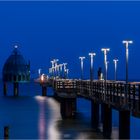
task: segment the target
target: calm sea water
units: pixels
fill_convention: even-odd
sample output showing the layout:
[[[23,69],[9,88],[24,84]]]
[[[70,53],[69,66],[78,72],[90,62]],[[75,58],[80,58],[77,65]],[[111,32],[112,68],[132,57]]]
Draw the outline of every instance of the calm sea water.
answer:
[[[62,120],[60,113],[60,104],[54,98],[50,97],[44,97],[40,96],[41,94],[41,87],[33,83],[20,85],[20,96],[15,98],[9,95],[13,95],[13,89],[12,85],[8,84],[8,97],[3,97],[2,82],[0,85],[0,138],[3,139],[3,130],[4,126],[9,126],[9,135],[10,139],[53,139],[51,140],[60,139],[91,139],[98,138],[102,139],[102,134],[99,132],[95,132],[92,127],[90,121],[91,123],[90,117],[91,112],[90,108],[91,102],[87,100],[79,98],[77,101],[77,118],[73,120]],[[139,134],[140,126],[140,119],[135,118],[131,116],[131,139],[135,138],[140,139],[140,132]],[[113,125],[112,138],[118,138],[118,111],[113,110],[113,117],[112,121]],[[53,94],[53,90],[49,89],[47,94],[51,95]]]

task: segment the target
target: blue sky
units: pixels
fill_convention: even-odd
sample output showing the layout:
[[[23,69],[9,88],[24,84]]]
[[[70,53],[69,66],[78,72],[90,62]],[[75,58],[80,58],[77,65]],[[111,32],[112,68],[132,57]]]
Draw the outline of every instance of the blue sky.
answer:
[[[37,74],[37,68],[42,68],[43,72],[47,73],[50,65],[50,60],[54,58],[58,58],[62,62],[67,62],[70,70],[70,77],[80,77],[80,62],[78,58],[80,56],[86,56],[85,65],[85,78],[89,77],[89,60],[88,52],[96,52],[96,56],[94,60],[94,73],[96,77],[99,65],[103,68],[103,54],[101,51],[101,47],[110,47],[110,52],[108,53],[109,69],[109,79],[113,79],[114,75],[114,68],[113,59],[117,56],[119,60],[118,67],[118,78],[123,79],[125,78],[125,48],[122,43],[122,40],[127,39],[131,39],[135,42],[129,48],[130,52],[129,59],[129,79],[140,79],[140,60],[139,62],[140,54],[140,2],[120,2],[122,1],[114,2],[109,2],[103,1],[97,2],[93,1],[85,2],[65,2],[67,1],[49,2],[45,1],[39,2],[26,2],[28,1],[20,2],[0,2],[0,45],[1,49],[0,64],[0,72],[6,59],[10,54],[15,44],[19,44],[21,52],[25,57],[31,61],[31,70]]]

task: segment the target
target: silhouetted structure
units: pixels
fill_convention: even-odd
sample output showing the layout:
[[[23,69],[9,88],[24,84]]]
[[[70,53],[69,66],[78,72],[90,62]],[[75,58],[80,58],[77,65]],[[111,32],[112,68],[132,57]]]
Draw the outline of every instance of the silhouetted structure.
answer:
[[[10,127],[6,126],[4,128],[4,140],[8,140],[9,138],[9,128]]]
[[[103,68],[99,67],[98,72],[98,80],[101,80],[102,78],[102,69]]]
[[[18,96],[19,88],[19,83],[29,82],[30,80],[30,62],[27,63],[23,57],[18,50],[17,46],[16,45],[12,53],[6,61],[4,65],[2,74],[3,74],[4,90],[4,95],[6,95],[7,91],[6,83],[8,82],[12,82],[14,85],[14,96]]]

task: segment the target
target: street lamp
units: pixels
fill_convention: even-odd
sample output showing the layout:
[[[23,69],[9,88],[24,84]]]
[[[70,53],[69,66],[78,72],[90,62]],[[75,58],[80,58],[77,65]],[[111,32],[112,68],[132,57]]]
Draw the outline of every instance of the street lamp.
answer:
[[[106,64],[106,80],[108,77],[108,67],[109,61],[107,61]]]
[[[107,52],[111,50],[108,48],[102,48],[101,50],[104,54],[104,60],[105,72],[105,83],[107,79]]]
[[[42,69],[40,69],[42,68],[38,69],[39,78],[41,75],[41,73]]]
[[[52,72],[52,68],[49,68],[49,73],[51,76]]]
[[[53,59],[52,61],[50,61],[52,65],[51,69],[52,73],[51,71],[53,78],[54,76],[54,71],[55,73],[54,68],[54,63],[55,63]]]
[[[50,61],[52,65],[52,67],[54,67],[54,63],[55,63],[53,59],[52,61]]]
[[[68,78],[69,70],[70,69],[66,69],[66,78]]]
[[[91,57],[90,62],[90,79],[92,82],[93,78],[93,57],[97,54],[95,53],[89,53],[90,59]]]
[[[56,71],[58,78],[59,76],[59,65],[57,63],[56,67]]]
[[[117,67],[118,59],[113,59],[114,64],[115,68],[114,77],[115,82],[117,79]]]
[[[64,78],[66,78],[66,72],[67,70],[66,69],[67,63],[63,63],[64,69]]]
[[[54,64],[55,76],[57,76],[57,62],[60,60],[58,59],[54,59],[53,62],[54,60]]]
[[[81,62],[81,81],[83,78],[83,59],[84,61],[85,57],[79,57],[79,58]]]
[[[128,48],[129,44],[132,44],[134,42],[131,40],[123,40],[122,43],[125,44],[126,52],[126,85],[128,82],[128,58],[129,52]]]
[[[64,64],[59,64],[60,70],[60,75],[62,79],[62,77],[63,65]]]
[[[64,67],[64,70],[66,70],[66,67],[67,63],[63,63]]]

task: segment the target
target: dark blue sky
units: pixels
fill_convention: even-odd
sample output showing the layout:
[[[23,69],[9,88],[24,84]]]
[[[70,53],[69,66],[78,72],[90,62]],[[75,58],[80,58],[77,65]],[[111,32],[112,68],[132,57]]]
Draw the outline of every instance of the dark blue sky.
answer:
[[[6,59],[12,51],[14,44],[20,44],[20,49],[23,54],[27,58],[31,60],[31,66],[32,70],[37,72],[38,68],[42,67],[44,72],[47,72],[48,68],[50,65],[50,60],[54,58],[58,58],[62,62],[69,62],[70,76],[74,77],[78,77],[81,75],[77,72],[80,70],[79,56],[86,56],[85,67],[86,75],[88,78],[89,72],[89,58],[88,53],[92,51],[97,54],[94,60],[95,72],[96,75],[98,67],[101,66],[103,67],[103,53],[100,51],[102,47],[108,47],[112,50],[108,53],[109,67],[109,77],[110,79],[114,77],[114,69],[113,58],[117,56],[119,60],[118,67],[118,77],[122,79],[125,78],[125,48],[122,44],[122,39],[132,39],[135,43],[130,47],[129,72],[129,79],[140,79],[140,10],[140,2],[96,2],[91,2],[0,2],[0,53],[1,51],[0,60],[0,72]]]

